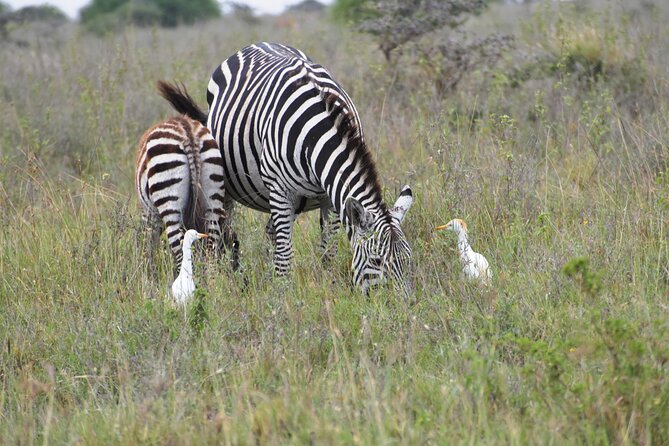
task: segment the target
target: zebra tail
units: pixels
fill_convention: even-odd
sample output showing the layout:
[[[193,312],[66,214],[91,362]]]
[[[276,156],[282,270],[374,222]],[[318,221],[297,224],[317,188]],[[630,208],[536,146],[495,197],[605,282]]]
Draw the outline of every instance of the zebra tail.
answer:
[[[201,110],[193,99],[188,93],[184,85],[172,84],[162,80],[158,80],[157,83],[157,87],[160,95],[170,103],[176,111],[189,117],[205,125],[207,120],[207,114]]]
[[[194,229],[202,233],[207,231],[205,208],[203,205],[205,203],[204,196],[201,192],[202,189],[191,183],[191,192],[188,198],[186,206],[186,211],[184,217],[184,224],[187,229]]]
[[[187,156],[190,174],[190,192],[186,207],[184,223],[187,229],[194,229],[202,233],[206,232],[206,222],[205,207],[206,199],[201,186],[201,171],[202,163],[198,151],[192,146],[184,148]]]

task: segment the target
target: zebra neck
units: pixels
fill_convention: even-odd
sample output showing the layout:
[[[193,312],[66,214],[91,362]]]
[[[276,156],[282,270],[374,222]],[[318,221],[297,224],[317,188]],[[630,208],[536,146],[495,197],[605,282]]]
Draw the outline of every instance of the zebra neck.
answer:
[[[387,210],[382,198],[381,188],[373,159],[360,134],[353,137],[344,135],[340,140],[333,138],[313,148],[308,155],[310,159],[312,172],[319,182],[320,189],[325,191],[334,210],[350,236],[352,232],[348,226],[351,226],[345,211],[347,200],[353,198],[363,205],[366,211],[372,213],[376,220],[384,219],[387,215]],[[338,132],[347,131],[339,127]]]

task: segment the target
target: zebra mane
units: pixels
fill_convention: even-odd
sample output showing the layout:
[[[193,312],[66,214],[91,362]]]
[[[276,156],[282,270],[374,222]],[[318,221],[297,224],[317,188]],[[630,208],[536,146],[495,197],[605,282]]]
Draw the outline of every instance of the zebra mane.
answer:
[[[383,216],[387,216],[390,222],[390,217],[387,211],[387,208],[383,200],[382,191],[375,163],[371,153],[364,140],[363,134],[358,122],[355,110],[351,110],[347,104],[343,101],[341,95],[331,90],[321,90],[321,96],[326,106],[326,110],[334,120],[340,135],[348,139],[347,150],[355,152],[356,159],[361,170],[367,172],[367,181],[373,182],[373,192],[376,196],[379,209]]]

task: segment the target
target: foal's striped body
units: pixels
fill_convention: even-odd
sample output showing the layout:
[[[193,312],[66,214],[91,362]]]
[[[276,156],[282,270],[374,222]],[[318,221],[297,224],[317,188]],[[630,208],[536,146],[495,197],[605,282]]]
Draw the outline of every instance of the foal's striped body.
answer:
[[[156,243],[164,227],[167,233],[168,243],[176,261],[176,269],[180,268],[182,257],[181,244],[184,232],[190,228],[208,234],[208,247],[218,249],[225,213],[223,209],[224,193],[224,181],[221,156],[217,144],[206,127],[196,120],[183,116],[168,119],[150,128],[141,139],[136,161],[136,186],[142,208],[142,220],[151,234],[151,250]]]

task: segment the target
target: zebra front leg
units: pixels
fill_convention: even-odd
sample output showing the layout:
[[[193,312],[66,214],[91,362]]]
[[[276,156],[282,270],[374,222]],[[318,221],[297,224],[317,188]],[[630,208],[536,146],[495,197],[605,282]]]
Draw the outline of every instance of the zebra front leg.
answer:
[[[181,266],[183,254],[182,247],[182,243],[184,232],[181,221],[181,214],[172,214],[173,220],[165,221],[167,236],[167,240],[175,262],[175,268],[173,272],[174,278],[178,276]]]
[[[294,200],[283,191],[277,191],[270,189],[270,200],[271,220],[275,236],[274,264],[277,275],[284,276],[289,272],[294,252],[292,242],[293,225],[296,217],[295,212]]]
[[[271,213],[265,226],[265,235],[268,240],[270,244],[267,248],[267,255],[273,256],[276,246],[276,232],[272,218]]]
[[[336,243],[332,243],[332,237],[337,231],[340,225],[339,219],[328,199],[322,205],[320,209],[321,242],[320,246],[322,257],[322,262],[325,267],[332,263],[337,251]]]

